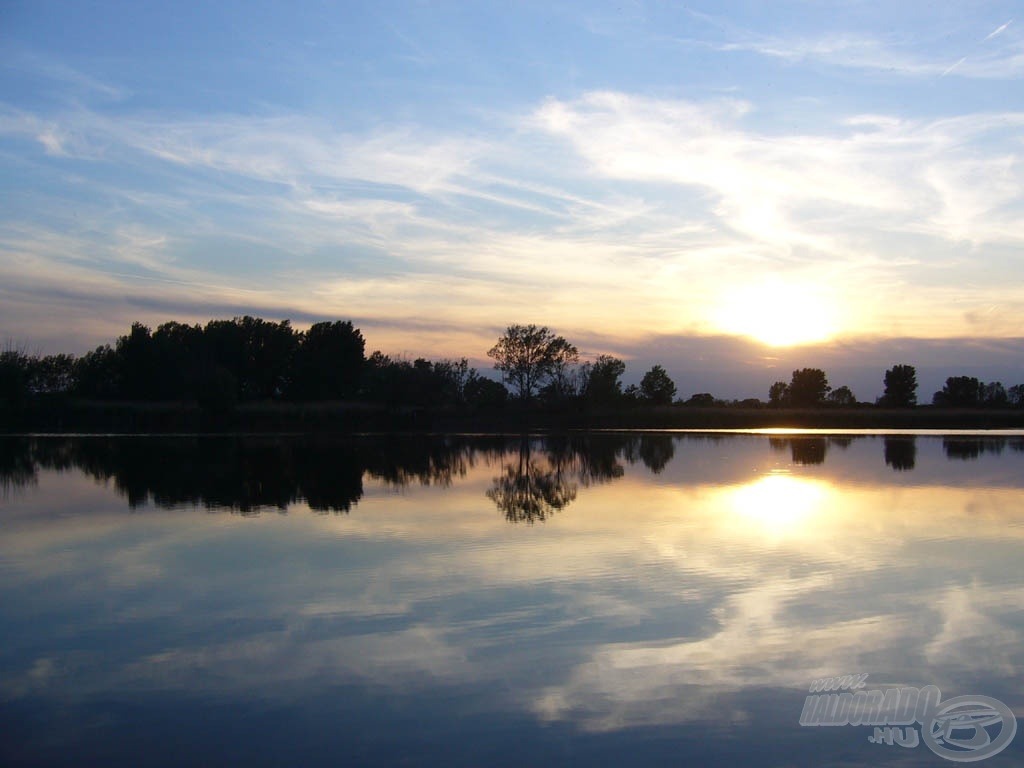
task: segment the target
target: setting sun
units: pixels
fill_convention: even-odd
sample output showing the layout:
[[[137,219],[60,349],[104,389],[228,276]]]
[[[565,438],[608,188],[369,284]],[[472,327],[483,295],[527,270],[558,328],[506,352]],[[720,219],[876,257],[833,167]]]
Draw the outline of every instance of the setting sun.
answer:
[[[809,285],[799,285],[774,279],[733,291],[724,297],[714,318],[715,325],[722,331],[745,336],[770,346],[792,346],[823,341],[833,337],[837,330],[834,310],[830,302],[826,301],[819,290]]]

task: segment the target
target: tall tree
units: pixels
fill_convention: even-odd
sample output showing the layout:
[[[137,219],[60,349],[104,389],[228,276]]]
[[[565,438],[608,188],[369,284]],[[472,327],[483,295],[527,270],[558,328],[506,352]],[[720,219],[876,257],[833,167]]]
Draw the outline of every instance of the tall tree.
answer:
[[[257,318],[246,316],[234,319],[242,333],[241,341],[243,346],[242,369],[239,374],[243,393],[246,397],[269,398],[279,396],[290,384],[290,369],[301,338],[291,327],[289,319],[278,323]]]
[[[299,398],[318,399],[343,399],[352,397],[357,393],[364,364],[365,342],[359,330],[349,321],[315,323],[302,337],[301,343],[295,354],[293,391]]]
[[[154,349],[155,364],[161,372],[159,379],[156,383],[159,389],[155,396],[161,399],[178,399],[195,397],[200,394],[200,383],[206,383],[201,374],[204,336],[202,328],[198,325],[191,326],[177,322],[171,321],[158,326],[152,337]]]
[[[583,393],[588,402],[603,405],[614,404],[623,398],[622,385],[620,380],[625,371],[625,363],[621,360],[608,355],[600,355],[592,364],[588,364],[585,370],[584,387]]]
[[[5,403],[14,406],[20,405],[29,393],[31,374],[33,359],[22,349],[17,348],[9,342],[4,350],[0,351],[0,404]]]
[[[160,374],[154,364],[154,349],[150,329],[141,323],[137,322],[132,324],[130,333],[119,338],[115,347],[122,369],[121,396],[130,399],[154,399],[154,394]]]
[[[556,400],[560,400],[577,394],[581,386],[576,375],[576,366],[579,360],[578,349],[562,337],[558,337],[551,346],[551,366],[546,389],[546,394]]]
[[[1009,404],[1019,407],[1024,405],[1024,384],[1018,384],[1010,387],[1007,391],[1007,397]]]
[[[104,399],[117,397],[121,394],[122,368],[120,359],[116,351],[108,345],[102,345],[77,359],[74,366],[74,392],[82,397]]]
[[[917,387],[916,370],[913,365],[899,364],[887,370],[884,379],[885,388],[883,398],[883,404],[890,407],[911,407],[917,404]]]
[[[977,407],[981,402],[984,392],[984,386],[976,377],[959,376],[947,378],[943,389],[935,393],[933,397],[933,404],[942,407]]]
[[[554,334],[548,328],[531,325],[511,325],[487,354],[495,360],[494,368],[502,373],[504,381],[510,384],[520,399],[525,400],[532,398],[543,384],[559,374],[569,362],[579,359],[577,350],[562,337]]]
[[[769,393],[769,404],[774,407],[779,407],[788,404],[789,400],[789,385],[783,381],[777,381],[770,386]]]
[[[989,407],[1004,407],[1008,405],[1008,394],[1003,384],[997,381],[984,384],[982,390],[982,405]]]
[[[642,378],[640,386],[640,392],[643,398],[654,405],[666,405],[671,404],[676,393],[676,386],[663,367],[655,364]]]
[[[826,375],[821,369],[805,368],[793,372],[791,381],[789,385],[789,400],[791,405],[804,407],[820,405],[831,388],[828,383]]]
[[[68,354],[57,354],[42,357],[35,360],[31,370],[30,389],[36,393],[62,393],[70,391],[74,382],[74,376],[75,358]]]
[[[844,385],[832,390],[827,397],[827,401],[831,404],[843,407],[849,407],[857,404],[856,398],[849,387]]]

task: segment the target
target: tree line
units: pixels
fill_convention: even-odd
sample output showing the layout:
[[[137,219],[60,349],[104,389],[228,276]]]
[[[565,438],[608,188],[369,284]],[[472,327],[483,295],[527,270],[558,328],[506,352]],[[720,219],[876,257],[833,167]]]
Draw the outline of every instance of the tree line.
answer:
[[[128,401],[196,401],[206,409],[225,410],[240,402],[266,400],[307,401],[355,400],[405,406],[499,407],[513,397],[523,401],[563,402],[576,399],[602,405],[631,402],[671,405],[677,389],[662,366],[652,366],[638,386],[622,387],[625,362],[606,355],[580,365],[578,348],[541,326],[510,326],[489,354],[503,378],[500,382],[481,374],[464,359],[396,359],[376,350],[367,356],[365,339],[350,321],[319,322],[302,332],[293,328],[288,320],[277,322],[246,316],[227,320],[210,320],[205,326],[169,321],[152,330],[140,322],[133,323],[128,333],[77,358],[68,354],[35,356],[9,345],[0,355],[0,400],[15,406],[35,395],[64,393],[88,399]]]
[[[68,355],[32,356],[11,347],[0,354],[0,396],[12,403],[38,393],[66,393],[97,400],[158,401],[195,400],[205,407],[222,410],[242,401],[271,400],[313,401],[358,399],[391,404],[423,405],[501,402],[508,396],[503,385],[479,375],[465,360],[395,359],[378,351],[366,356],[363,334],[348,321],[320,322],[301,332],[293,328],[288,320],[275,322],[247,316],[226,320],[212,320],[204,326],[167,322],[153,330],[138,322],[112,344],[102,345],[78,358]]]
[[[825,405],[854,406],[858,403],[849,387],[843,385],[833,390],[823,369],[805,368],[793,372],[790,382],[778,381],[769,388],[769,405],[776,407],[812,407]],[[936,407],[955,408],[991,408],[1024,407],[1024,383],[1007,388],[1000,382],[985,383],[974,377],[954,376],[947,378],[943,388],[932,395],[931,404]],[[917,392],[918,386],[915,367],[907,364],[898,364],[887,370],[883,380],[885,393],[875,401],[875,405],[893,408],[911,408],[918,404]]]
[[[227,410],[239,402],[265,400],[315,401],[356,400],[399,406],[499,407],[510,401],[550,404],[576,403],[588,407],[665,406],[669,405],[763,407],[757,398],[725,402],[704,391],[683,400],[676,398],[677,387],[662,365],[654,365],[643,374],[639,384],[624,386],[625,361],[604,353],[591,361],[582,361],[577,347],[545,326],[511,324],[487,353],[502,381],[483,376],[464,359],[395,359],[377,350],[367,357],[365,339],[350,321],[319,322],[300,332],[287,320],[276,322],[248,316],[227,320],[210,320],[205,326],[168,322],[153,330],[137,321],[124,336],[78,357],[67,354],[34,356],[9,344],[0,354],[0,402],[15,407],[36,395],[62,393],[88,399],[131,401],[197,401],[204,409]],[[778,408],[849,407],[860,405],[848,386],[831,387],[823,369],[805,367],[769,387],[767,406]],[[934,406],[967,408],[1024,406],[1024,385],[1005,387],[999,382],[983,382],[974,377],[954,376],[931,398]],[[917,405],[916,369],[901,363],[885,371],[884,392],[875,405],[907,409]]]

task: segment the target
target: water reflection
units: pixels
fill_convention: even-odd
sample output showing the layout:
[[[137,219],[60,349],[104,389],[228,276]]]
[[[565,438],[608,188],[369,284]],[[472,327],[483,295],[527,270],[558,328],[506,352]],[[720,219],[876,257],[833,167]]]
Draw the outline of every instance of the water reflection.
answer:
[[[487,495],[510,522],[524,522],[531,523],[544,520],[556,511],[561,510],[576,498],[578,485],[568,477],[564,463],[558,461],[552,466],[538,457],[531,451],[529,441],[525,440],[521,444],[516,462],[505,466],[503,474],[494,478],[492,487],[487,491]]]
[[[672,459],[675,454],[675,444],[673,438],[668,435],[642,435],[639,439],[629,442],[629,448],[636,446],[635,456],[649,469],[655,474],[659,474]],[[632,451],[627,449],[626,459],[635,464]]]
[[[510,522],[540,522],[574,502],[581,488],[622,478],[625,465],[642,465],[658,476],[672,464],[678,449],[688,452],[731,439],[723,434],[635,434],[623,433],[541,437],[479,437],[457,436],[418,438],[387,437],[338,439],[225,437],[137,438],[0,438],[0,490],[6,497],[36,483],[39,470],[79,470],[98,481],[110,484],[127,499],[129,508],[199,506],[251,515],[270,508],[283,512],[300,501],[316,512],[348,513],[363,497],[363,483],[368,479],[399,489],[412,485],[449,487],[479,464],[500,467],[486,494]],[[885,465],[898,474],[916,469],[919,438],[912,435],[873,437],[797,435],[767,437],[771,452],[788,453],[792,466],[823,466],[831,448],[847,450],[853,445],[874,446],[881,439]],[[975,460],[984,455],[999,457],[1008,446],[1014,452],[1024,452],[1024,437],[957,436],[941,438],[942,453],[951,461]]]
[[[753,482],[730,489],[729,501],[719,506],[737,516],[740,527],[754,526],[761,529],[760,533],[775,536],[785,532],[789,529],[816,524],[815,517],[827,514],[830,486],[822,482],[795,477],[787,473],[771,473]]]
[[[943,447],[948,458],[956,460],[967,460],[976,459],[984,453],[989,453],[999,456],[1008,444],[1007,438],[997,437],[988,438],[944,438]],[[1020,451],[1019,442],[1014,446]]]
[[[886,437],[884,441],[885,463],[895,471],[900,472],[914,470],[916,463],[916,437]]]
[[[863,671],[874,681],[940,686],[945,696],[976,693],[998,698],[1020,712],[1024,698],[1024,598],[1021,452],[980,449],[970,462],[951,457],[943,437],[883,437],[814,438],[813,450],[759,436],[616,434],[538,438],[192,439],[26,439],[0,442],[7,498],[0,509],[0,625],[0,714],[5,724],[1,763],[130,765],[216,763],[332,765],[719,764],[754,766],[936,764],[931,752],[868,745],[869,728],[801,729],[797,722],[810,679]],[[351,514],[254,514],[263,509]],[[1006,765],[1022,754],[1011,744]]]
[[[769,437],[769,444],[774,450],[781,451],[789,450],[794,463],[804,465],[822,464],[824,462],[831,438],[808,436],[801,436],[797,437]]]

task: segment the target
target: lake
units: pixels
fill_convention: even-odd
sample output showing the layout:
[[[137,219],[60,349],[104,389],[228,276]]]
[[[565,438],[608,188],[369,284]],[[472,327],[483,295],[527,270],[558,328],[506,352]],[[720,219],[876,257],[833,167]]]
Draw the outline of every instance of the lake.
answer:
[[[993,766],[1024,765],[1024,736],[1013,742],[1014,716],[1024,713],[1024,436],[1020,434],[699,434],[618,432],[546,437],[29,437],[0,439],[0,763],[6,766],[355,765],[541,765],[934,766],[984,758]]]

